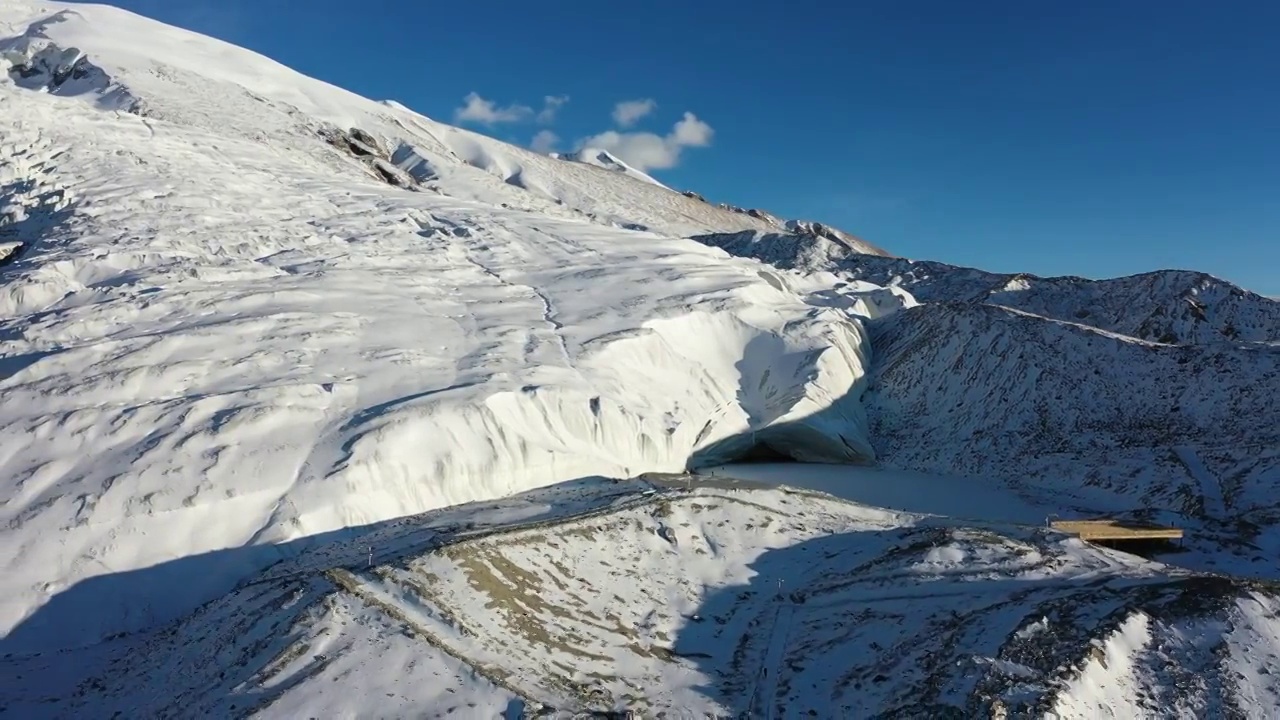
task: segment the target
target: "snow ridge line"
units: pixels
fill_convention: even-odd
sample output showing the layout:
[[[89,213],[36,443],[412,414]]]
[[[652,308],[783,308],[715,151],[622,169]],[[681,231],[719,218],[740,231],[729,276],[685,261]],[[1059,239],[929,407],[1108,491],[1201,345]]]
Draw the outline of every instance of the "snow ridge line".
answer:
[[[445,535],[438,533],[421,544],[402,548],[391,555],[376,558],[382,564],[394,562],[408,555],[432,553],[459,543],[481,540],[496,536],[551,527],[563,524],[601,517],[657,503],[670,497],[697,494],[678,488],[661,489],[653,485],[653,494],[646,494],[640,497],[616,501],[616,496],[609,496],[616,503],[606,506],[564,515]],[[323,573],[328,569],[311,568],[283,574],[260,577],[247,581],[238,586],[237,590],[256,585],[280,581],[287,581]],[[357,548],[363,547],[361,536],[347,540],[337,541],[336,545],[347,545]],[[339,565],[337,569],[352,570],[361,566],[357,561]]]
[[[333,569],[324,571],[323,575],[340,588],[345,590],[370,607],[381,611],[402,624],[423,641],[455,659],[496,686],[504,688],[526,702],[532,701],[526,693],[509,682],[504,674],[494,672],[484,664],[476,661],[457,651],[433,632],[410,617],[402,610],[392,603],[384,601],[362,583],[357,576],[345,569]]]
[[[391,602],[384,600],[378,592],[368,587],[357,574],[355,563],[321,570],[308,570],[263,578],[241,584],[234,592],[265,583],[290,582],[309,577],[323,577],[368,606],[381,611],[402,624],[423,641],[457,660],[488,681],[513,693],[527,703],[539,704],[527,691],[510,682],[505,674],[493,671],[489,666],[472,658],[452,645]],[[451,536],[431,538],[424,547],[420,545],[401,549],[390,558],[380,559],[379,569],[406,556],[435,553],[452,546],[551,527],[559,527],[617,514],[667,501],[673,497],[716,497],[729,501],[742,501],[725,495],[702,493],[676,487],[662,488],[650,483],[650,488],[637,497],[615,502],[608,506],[562,516],[537,520]],[[254,711],[261,711],[277,698],[272,697]],[[357,538],[343,543],[359,546],[361,541]],[[420,597],[423,602],[433,602],[430,597]],[[445,615],[444,609],[436,607],[438,611]]]

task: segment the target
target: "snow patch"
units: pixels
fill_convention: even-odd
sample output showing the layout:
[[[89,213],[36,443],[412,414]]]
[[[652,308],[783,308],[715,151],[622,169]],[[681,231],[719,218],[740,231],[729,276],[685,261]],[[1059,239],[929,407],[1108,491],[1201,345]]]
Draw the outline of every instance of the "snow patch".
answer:
[[[1015,633],[1014,637],[1020,640],[1027,640],[1035,636],[1048,631],[1051,626],[1047,617],[1042,617],[1041,619],[1029,624]]]
[[[931,548],[924,556],[921,562],[913,566],[916,570],[924,572],[935,572],[961,565],[967,560],[968,554],[963,547],[954,544]]]
[[[1093,645],[1083,667],[1058,695],[1054,708],[1059,717],[1072,718],[1101,717],[1138,717],[1143,709],[1135,703],[1138,696],[1137,658],[1151,641],[1150,619],[1144,612],[1133,612],[1109,636]]]
[[[900,287],[874,288],[863,290],[842,290],[837,288],[835,294],[847,303],[847,311],[862,318],[873,320],[889,316],[899,311],[919,305],[910,293]]]

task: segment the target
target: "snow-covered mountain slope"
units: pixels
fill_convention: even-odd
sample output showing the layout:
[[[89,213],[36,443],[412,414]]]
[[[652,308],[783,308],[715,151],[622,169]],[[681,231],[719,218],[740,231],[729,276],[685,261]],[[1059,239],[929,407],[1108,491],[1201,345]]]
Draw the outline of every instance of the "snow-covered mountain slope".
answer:
[[[1190,545],[1205,554],[1181,558],[1181,562],[1227,570],[1230,564],[1214,554],[1230,549],[1241,572],[1280,578],[1280,411],[1275,394],[1280,385],[1280,346],[1261,343],[1217,343],[1176,346],[1153,343],[991,305],[962,303],[925,304],[876,321],[872,326],[875,361],[865,400],[877,456],[886,466],[1013,480],[1028,494],[1051,499],[1060,511],[1090,514],[1148,511],[1176,524],[1196,528]]]
[[[162,634],[116,640],[92,650],[0,661],[12,677],[46,677],[43,693],[25,684],[9,700],[13,712],[176,717],[449,716],[574,717],[586,712],[764,717],[985,716],[1134,717],[1158,713],[1187,717],[1263,717],[1280,702],[1280,681],[1266,669],[1280,660],[1280,601],[1272,589],[1186,571],[1103,550],[1032,527],[983,527],[869,508],[810,493],[667,477],[647,481],[583,483],[531,493],[503,504],[457,508],[387,525],[369,536],[318,549],[278,565],[242,589],[204,607]]]
[[[845,281],[857,281],[906,290],[920,302],[970,302],[995,304],[1155,342],[1174,344],[1232,341],[1280,341],[1280,303],[1203,273],[1169,270],[1104,280],[1063,277],[1043,278],[1027,274],[1000,274],[940,263],[879,256],[812,233],[765,233],[747,231],[740,233],[706,235],[695,239],[741,257],[755,258],[779,268],[808,273],[833,273]]]
[[[490,716],[628,708],[739,715],[1150,715],[1270,717],[1280,705],[1275,588],[1111,553],[1042,530],[1041,511],[1156,516],[1189,528],[1182,566],[1280,578],[1277,325],[1274,304],[1199,274],[1162,273],[1103,282],[1006,276],[890,258],[846,232],[678,194],[601,156],[557,159],[524,150],[308,79],[256,54],[103,6],[9,0],[0,9],[0,459],[0,712],[19,716]],[[763,456],[969,474],[968,506],[995,496],[1018,517],[984,518],[940,488],[927,510],[877,509],[804,493],[691,477],[608,480]]]
[[[1087,453],[1102,449],[1232,443],[1260,446],[1280,443],[1280,419],[1273,394],[1254,390],[1280,387],[1280,348],[1252,343],[1164,346],[990,305],[948,303],[921,305],[895,314],[873,325],[876,360],[866,405],[875,416],[875,434],[888,457],[906,452],[929,453],[941,467],[986,474],[992,465],[1045,453]]]
[[[890,257],[884,250],[848,233],[818,222],[795,220],[784,220],[764,211],[721,204],[720,207],[769,223],[771,229],[764,231],[754,229],[727,233],[712,233],[693,238],[705,244],[721,248],[732,254],[754,258],[781,268],[815,272],[825,269],[836,269],[839,265],[835,260],[866,255]],[[688,193],[694,198],[702,196]]]
[[[573,152],[561,153],[552,153],[551,157],[562,160],[581,163],[620,173],[638,180],[666,188],[664,184],[644,173],[632,167],[606,150],[596,148],[586,147]]]
[[[425,118],[394,102],[374,102],[300,74],[259,55],[207,37],[163,25],[112,7],[27,0],[10,0],[0,11],[0,58],[7,58],[13,84],[86,99],[103,109],[127,111],[146,118],[207,131],[221,138],[236,137],[298,155],[341,172],[379,177],[375,164],[395,175],[396,165],[407,171],[415,186],[447,195],[567,217],[585,217],[604,224],[646,227],[662,233],[681,235],[718,230],[771,227],[763,221],[702,203],[651,183],[640,183],[622,173],[601,173],[598,167],[558,160]],[[344,133],[354,128],[379,141],[388,154],[384,160],[337,150],[322,140],[321,134]]]
[[[809,460],[864,461],[872,457],[859,404],[867,338],[858,321],[833,308],[814,308],[760,276],[759,266],[668,234],[627,231],[588,221],[572,204],[590,202],[597,215],[684,233],[744,219],[633,178],[519,150],[310,80],[254,54],[110,8],[17,0],[0,7],[5,72],[0,73],[0,239],[23,246],[0,276],[0,518],[0,628],[7,631],[79,582],[231,547],[271,545],[578,477],[683,469],[691,462],[721,462],[762,443]],[[266,550],[173,588],[173,606],[139,613],[127,587],[37,639],[49,645],[81,644],[111,633],[149,627],[215,596],[275,557]]]
[[[770,283],[804,296],[810,304],[839,308],[869,320],[872,331],[872,373],[865,401],[879,462],[888,467],[1016,481],[1027,495],[1053,499],[1061,511],[1076,514],[1153,514],[1168,522],[1196,528],[1182,562],[1276,578],[1280,570],[1280,407],[1276,400],[1280,377],[1280,304],[1199,273],[1168,271],[1104,281],[1000,275],[940,264],[858,254],[841,245],[809,235],[749,232],[696,237],[733,255],[758,259],[775,267]]]

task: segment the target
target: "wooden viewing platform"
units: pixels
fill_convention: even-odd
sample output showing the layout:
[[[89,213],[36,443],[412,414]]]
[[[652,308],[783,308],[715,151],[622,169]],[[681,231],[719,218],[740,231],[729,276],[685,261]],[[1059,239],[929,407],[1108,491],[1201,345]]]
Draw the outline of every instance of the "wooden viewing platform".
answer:
[[[1180,540],[1183,536],[1183,530],[1179,528],[1107,519],[1093,519],[1089,520],[1053,520],[1048,523],[1051,528],[1077,536],[1086,541],[1167,540]]]

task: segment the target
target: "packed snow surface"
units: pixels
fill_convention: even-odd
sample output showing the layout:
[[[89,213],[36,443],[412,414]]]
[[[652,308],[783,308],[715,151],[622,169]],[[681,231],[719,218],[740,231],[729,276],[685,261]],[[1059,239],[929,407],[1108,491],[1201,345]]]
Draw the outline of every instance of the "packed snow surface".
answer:
[[[857,319],[830,308],[815,308],[763,279],[753,264],[671,235],[615,229],[511,182],[513,175],[589,196],[610,215],[657,225],[656,216],[679,218],[668,232],[743,219],[624,175],[527,153],[312,81],[251,53],[107,7],[7,2],[0,17],[8,73],[0,87],[0,191],[5,238],[24,245],[20,258],[5,267],[1,295],[0,451],[4,488],[0,629],[11,630],[52,598],[89,578],[241,545],[266,546],[579,477],[682,470],[689,464],[722,462],[761,444],[808,459],[863,462],[872,458],[858,399],[867,362],[865,333]],[[15,634],[30,643],[64,646],[150,626],[221,592],[270,557],[185,582],[166,597],[140,601],[124,586],[73,619]],[[393,167],[390,148],[411,146],[428,157],[441,184],[434,192],[419,183],[407,156]],[[98,83],[74,85],[80,71]]]
[[[894,713],[915,717],[1151,717],[1269,717],[1280,682],[1271,671],[1280,655],[1275,591],[1100,549],[1037,526],[983,523],[874,508],[807,491],[765,487],[718,475],[714,478],[648,477],[631,481],[582,481],[382,524],[365,535],[302,552],[161,633],[120,638],[81,652],[1,659],[0,670],[41,681],[14,688],[7,699],[16,713],[152,716],[581,717],[582,713],[630,710],[642,716],[785,717],[868,717]]]
[[[943,516],[975,523],[1031,526],[1044,524],[1048,514],[1057,508],[1051,504],[1038,504],[1023,498],[1009,485],[994,478],[951,476],[877,467],[862,467],[843,465],[756,462],[725,465],[699,470],[703,477],[741,480],[819,492],[859,504],[913,514]]]

